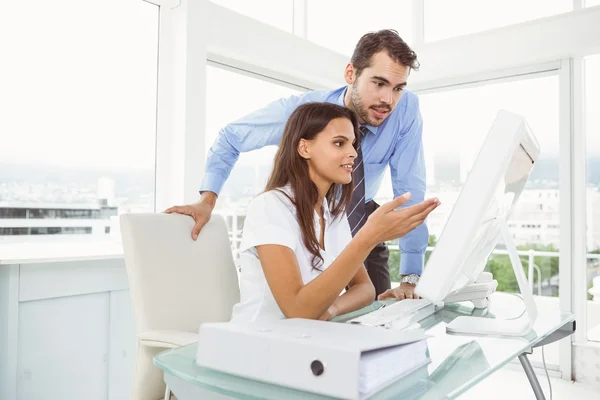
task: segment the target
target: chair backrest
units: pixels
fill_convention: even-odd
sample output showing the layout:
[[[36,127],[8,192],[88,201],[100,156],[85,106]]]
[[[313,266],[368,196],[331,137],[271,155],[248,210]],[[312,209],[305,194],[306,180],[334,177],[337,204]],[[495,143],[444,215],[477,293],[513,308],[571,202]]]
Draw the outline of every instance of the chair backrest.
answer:
[[[222,216],[214,213],[210,220],[202,229],[196,241],[190,237],[194,222],[191,217],[177,214],[148,213],[132,214],[121,214],[120,221],[123,247],[135,318],[137,333],[155,330],[172,330],[190,332],[197,332],[202,322],[218,322],[230,320],[233,305],[239,301],[239,285],[225,222]]]

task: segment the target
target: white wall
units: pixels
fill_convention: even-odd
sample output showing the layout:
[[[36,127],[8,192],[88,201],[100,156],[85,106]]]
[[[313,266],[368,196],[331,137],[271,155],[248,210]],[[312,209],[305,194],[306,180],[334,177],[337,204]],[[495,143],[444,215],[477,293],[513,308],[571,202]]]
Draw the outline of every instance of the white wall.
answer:
[[[479,33],[445,40],[414,47],[422,67],[410,76],[409,87],[416,90],[448,84],[452,81],[471,81],[474,75],[495,73],[500,70],[525,67],[533,65],[596,53],[600,53],[600,6],[598,6]],[[208,1],[208,59],[228,64],[313,89],[330,88],[343,84],[342,72],[349,58],[308,41],[233,12]]]
[[[315,44],[307,40],[236,13],[208,1],[208,51],[207,56],[209,60],[238,67],[244,69],[252,69],[253,72],[315,90],[331,88],[344,85],[343,70],[348,61],[347,57]]]
[[[579,57],[600,52],[600,6],[575,11],[568,13],[461,37],[453,38],[415,48],[422,66],[420,71],[411,76],[411,86],[421,88],[444,85],[450,80],[460,79],[469,81],[473,75],[546,63],[572,57]]]

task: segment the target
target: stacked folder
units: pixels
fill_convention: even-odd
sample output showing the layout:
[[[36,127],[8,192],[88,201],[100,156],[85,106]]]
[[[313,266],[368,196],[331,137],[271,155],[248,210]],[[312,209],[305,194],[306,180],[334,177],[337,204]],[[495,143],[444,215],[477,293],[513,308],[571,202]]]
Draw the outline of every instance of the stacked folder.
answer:
[[[256,380],[309,392],[346,399],[358,399],[366,397],[400,379],[429,361],[424,331],[420,329],[399,331],[359,325],[301,319],[287,319],[283,320],[258,322],[252,324],[210,323],[203,324],[200,328],[196,363],[200,366]]]

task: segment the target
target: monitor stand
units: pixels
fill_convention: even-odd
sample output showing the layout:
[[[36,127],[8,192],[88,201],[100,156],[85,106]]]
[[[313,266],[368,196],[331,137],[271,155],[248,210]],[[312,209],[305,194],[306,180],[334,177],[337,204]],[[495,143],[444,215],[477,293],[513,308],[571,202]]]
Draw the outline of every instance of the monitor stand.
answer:
[[[506,336],[524,336],[530,332],[537,317],[537,309],[521,263],[521,261],[509,230],[506,220],[499,220],[500,230],[509,254],[509,256],[526,309],[526,314],[518,318],[506,320],[465,316],[456,317],[452,322],[448,324],[446,329],[448,333],[479,335]]]
[[[443,303],[471,302],[475,309],[486,309],[489,305],[490,301],[490,297],[495,291],[499,283],[495,280],[490,272],[481,272],[474,283],[466,286],[454,293],[444,298]]]

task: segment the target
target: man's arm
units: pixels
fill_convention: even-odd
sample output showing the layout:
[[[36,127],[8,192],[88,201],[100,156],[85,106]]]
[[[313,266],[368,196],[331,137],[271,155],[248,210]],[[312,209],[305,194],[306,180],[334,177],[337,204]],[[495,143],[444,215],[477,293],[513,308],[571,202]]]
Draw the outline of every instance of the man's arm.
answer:
[[[403,207],[423,202],[426,188],[426,174],[422,140],[422,120],[417,96],[411,93],[406,112],[406,123],[399,129],[403,130],[401,139],[397,144],[390,162],[392,184],[395,197],[411,191],[412,197]],[[429,234],[427,226],[423,223],[400,239],[401,258],[400,265],[400,275],[416,274],[421,275],[424,262],[424,256],[428,242]]]
[[[262,108],[231,123],[222,128],[208,153],[204,178],[200,186],[200,192],[212,192],[218,195],[238,159],[241,152],[246,152],[262,148],[269,145],[278,145],[280,141],[287,120],[296,107],[305,102],[308,95],[304,94],[297,96],[292,96],[275,101]]]
[[[292,96],[278,100],[228,125],[221,130],[215,142],[209,151],[206,164],[206,171],[200,187],[201,198],[198,202],[188,205],[170,207],[164,213],[177,213],[191,216],[195,222],[191,235],[194,240],[196,240],[202,228],[209,220],[216,203],[217,197],[230,173],[239,157],[240,153],[257,149],[270,145],[278,145],[282,136],[286,121],[297,106],[305,102],[311,101],[312,93],[307,93],[299,96]]]

